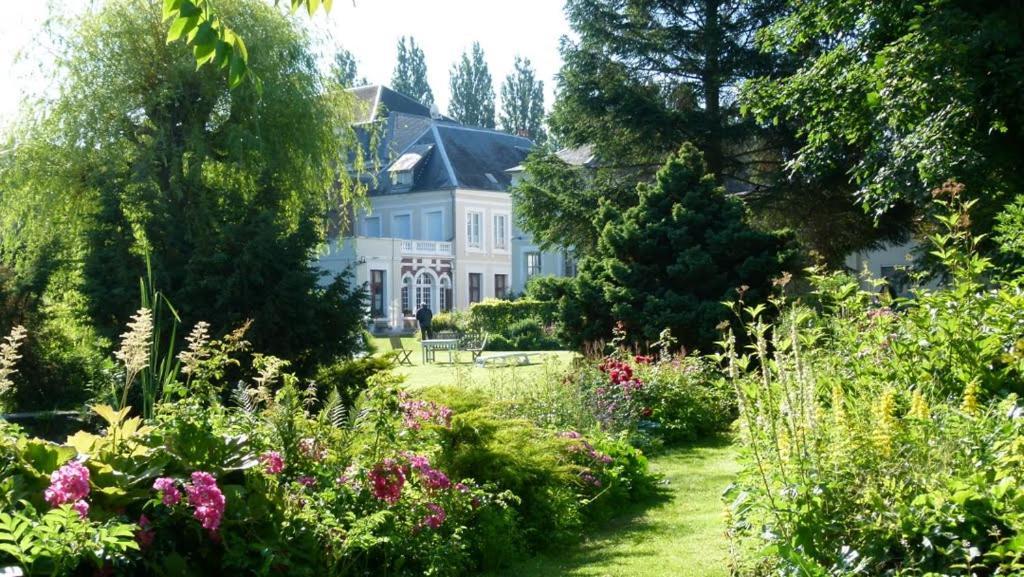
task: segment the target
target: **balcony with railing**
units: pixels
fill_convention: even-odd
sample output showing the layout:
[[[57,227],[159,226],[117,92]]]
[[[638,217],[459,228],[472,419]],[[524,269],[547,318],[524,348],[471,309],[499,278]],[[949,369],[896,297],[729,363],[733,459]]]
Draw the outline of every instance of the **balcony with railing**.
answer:
[[[450,257],[454,255],[452,243],[443,241],[411,240],[401,240],[401,251],[403,255],[432,256],[437,256]]]

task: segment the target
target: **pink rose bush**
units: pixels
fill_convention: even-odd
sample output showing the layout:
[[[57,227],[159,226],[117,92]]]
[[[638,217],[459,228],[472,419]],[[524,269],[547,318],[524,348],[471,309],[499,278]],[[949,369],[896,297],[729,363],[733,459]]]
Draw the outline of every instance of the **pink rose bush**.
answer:
[[[88,469],[79,462],[73,461],[64,465],[51,474],[51,484],[44,492],[44,497],[47,503],[54,507],[66,504],[71,504],[72,508],[79,513],[80,517],[84,519],[88,515],[89,506],[85,499],[90,494],[90,474]]]
[[[226,500],[213,475],[207,472],[197,471],[191,474],[191,482],[184,485],[185,493],[188,498],[188,506],[193,508],[193,515],[205,529],[214,532],[219,528],[226,506]],[[173,507],[181,502],[182,494],[175,479],[167,477],[160,477],[154,483],[152,488],[160,494],[163,505]]]
[[[186,485],[186,491],[190,506],[194,508],[194,517],[199,520],[204,528],[212,532],[217,530],[220,525],[226,505],[225,497],[217,485],[216,480],[210,473],[198,471],[191,474],[191,483]]]
[[[260,461],[263,465],[266,473],[272,475],[280,474],[284,469],[284,460],[280,453],[276,451],[270,451],[260,455]]]
[[[171,507],[179,503],[182,497],[182,493],[178,488],[175,480],[167,477],[162,477],[155,480],[153,485],[153,489],[161,493],[162,503],[166,506]]]

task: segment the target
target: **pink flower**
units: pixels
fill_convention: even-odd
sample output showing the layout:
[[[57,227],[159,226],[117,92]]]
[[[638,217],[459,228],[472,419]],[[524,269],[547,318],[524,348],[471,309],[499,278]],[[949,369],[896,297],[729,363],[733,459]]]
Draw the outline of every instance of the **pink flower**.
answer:
[[[199,520],[204,528],[214,532],[220,525],[226,504],[224,495],[216,484],[216,479],[209,473],[198,471],[191,474],[192,483],[185,485],[189,500],[189,505],[195,509],[194,517]]]
[[[396,503],[401,497],[401,493],[406,480],[405,475],[400,465],[392,459],[386,459],[371,470],[368,474],[369,479],[373,486],[374,495],[379,499],[391,504]]]
[[[465,493],[469,492],[469,487],[465,484],[461,482],[460,482],[455,485],[455,489],[461,493]]]
[[[419,430],[424,423],[433,423],[447,428],[451,426],[451,422],[452,412],[449,408],[430,401],[414,400],[403,400],[400,404],[403,414],[403,423],[407,429]]]
[[[151,522],[143,513],[138,520],[139,530],[135,532],[135,537],[141,548],[146,548],[151,547],[155,539],[155,534]]]
[[[175,505],[180,502],[182,495],[180,491],[177,487],[176,482],[173,478],[163,477],[154,480],[153,489],[162,492],[162,501],[164,505],[170,507]]]
[[[89,508],[89,504],[84,500],[77,500],[72,504],[72,508],[79,513],[80,518],[84,519],[88,516]]]
[[[284,468],[284,461],[280,453],[275,451],[269,451],[261,455],[259,459],[264,466],[264,469],[267,474],[276,475],[282,472]]]
[[[431,467],[427,458],[422,456],[409,453],[402,454],[409,462],[411,467],[418,472],[425,487],[432,490],[445,490],[451,488],[451,480],[441,471]]]
[[[421,520],[419,527],[428,527],[435,530],[439,528],[444,522],[446,518],[446,512],[441,506],[435,503],[428,503],[426,506],[430,512],[430,513]]]
[[[85,498],[90,492],[89,480],[90,476],[89,470],[80,463],[73,461],[66,464],[51,474],[51,484],[44,492],[44,497],[50,505],[56,507],[63,504],[77,501]]]
[[[312,487],[316,485],[316,479],[311,476],[300,476],[297,480],[297,482],[304,486],[308,487]]]

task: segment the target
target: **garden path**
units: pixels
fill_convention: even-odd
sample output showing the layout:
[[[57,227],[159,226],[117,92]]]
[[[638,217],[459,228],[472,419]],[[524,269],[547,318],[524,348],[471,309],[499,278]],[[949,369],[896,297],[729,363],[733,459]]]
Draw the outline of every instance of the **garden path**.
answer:
[[[739,470],[736,448],[727,441],[721,440],[669,449],[651,459],[652,469],[664,477],[664,493],[655,502],[640,504],[630,511],[612,520],[572,549],[529,559],[501,573],[499,577],[724,577],[728,575],[728,545],[724,532],[724,506],[720,495]]]

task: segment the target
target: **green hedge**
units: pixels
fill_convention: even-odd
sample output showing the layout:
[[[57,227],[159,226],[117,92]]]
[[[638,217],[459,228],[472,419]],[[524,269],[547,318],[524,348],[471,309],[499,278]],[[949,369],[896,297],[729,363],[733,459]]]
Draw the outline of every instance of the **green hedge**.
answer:
[[[555,323],[557,312],[557,303],[525,299],[512,301],[504,300],[489,299],[472,305],[469,310],[470,318],[470,325],[473,329],[493,333],[504,334],[510,326],[519,321],[529,318],[535,318],[545,325],[549,325]]]

